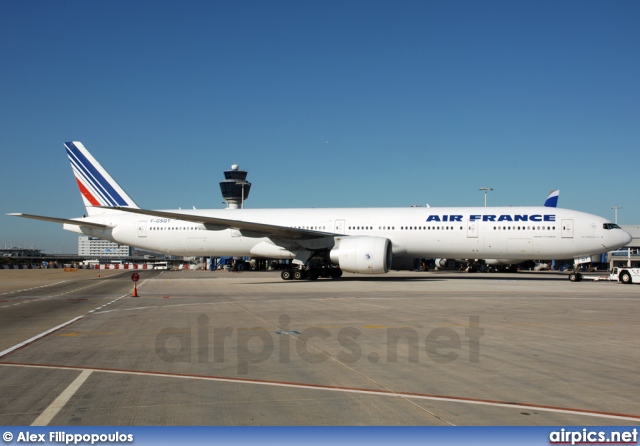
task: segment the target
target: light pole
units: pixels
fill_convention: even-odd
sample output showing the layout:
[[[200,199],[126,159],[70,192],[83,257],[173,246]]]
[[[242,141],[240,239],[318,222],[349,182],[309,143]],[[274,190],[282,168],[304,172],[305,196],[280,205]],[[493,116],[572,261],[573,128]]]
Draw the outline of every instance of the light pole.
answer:
[[[613,206],[610,208],[615,210],[615,222],[617,225],[618,221],[618,210],[623,208],[620,206]]]
[[[481,187],[483,188],[479,188],[479,190],[484,191],[484,207],[487,207],[487,193],[488,191],[492,191],[495,189],[488,187]]]

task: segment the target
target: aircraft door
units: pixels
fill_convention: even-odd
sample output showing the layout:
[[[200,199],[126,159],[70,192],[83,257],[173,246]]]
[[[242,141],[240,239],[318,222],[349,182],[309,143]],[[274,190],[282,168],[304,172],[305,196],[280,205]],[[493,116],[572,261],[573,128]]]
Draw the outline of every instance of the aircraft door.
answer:
[[[562,220],[562,238],[573,238],[573,220],[571,219],[565,219],[567,220]]]
[[[335,220],[335,228],[334,232],[338,234],[344,234],[345,222],[345,220]]]
[[[146,237],[147,235],[147,222],[145,221],[139,221],[138,224],[138,237]]]
[[[467,233],[467,237],[470,238],[477,238],[478,236],[478,222],[474,221],[468,221]]]

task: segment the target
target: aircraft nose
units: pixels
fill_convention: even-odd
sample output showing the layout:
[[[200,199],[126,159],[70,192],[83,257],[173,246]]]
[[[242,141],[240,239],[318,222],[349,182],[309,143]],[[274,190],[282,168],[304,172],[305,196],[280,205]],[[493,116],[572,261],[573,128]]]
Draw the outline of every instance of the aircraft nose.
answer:
[[[633,237],[627,232],[623,230],[621,230],[623,234],[622,239],[622,243],[624,243],[623,247],[624,246],[628,245],[632,241]]]

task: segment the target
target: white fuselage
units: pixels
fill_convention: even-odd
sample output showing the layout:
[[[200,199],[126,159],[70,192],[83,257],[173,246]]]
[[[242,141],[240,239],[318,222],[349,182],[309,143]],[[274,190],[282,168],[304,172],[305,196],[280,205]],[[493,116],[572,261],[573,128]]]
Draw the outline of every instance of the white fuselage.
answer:
[[[337,235],[382,237],[391,240],[394,257],[482,259],[486,258],[531,259],[557,259],[602,253],[626,245],[631,237],[621,229],[605,229],[607,220],[599,216],[561,208],[535,207],[419,208],[366,208],[189,210],[188,214],[305,229],[326,233],[331,239]],[[150,250],[177,255],[218,256],[228,255],[279,258],[292,258],[285,253],[296,249],[296,242],[269,237],[243,230],[217,228],[203,224],[105,209],[103,214],[87,217],[88,221],[115,226],[105,230],[64,224],[66,229]],[[271,245],[283,246],[289,251],[265,250]],[[313,250],[315,242],[307,240],[303,244],[305,248]],[[172,210],[178,213],[187,211]]]

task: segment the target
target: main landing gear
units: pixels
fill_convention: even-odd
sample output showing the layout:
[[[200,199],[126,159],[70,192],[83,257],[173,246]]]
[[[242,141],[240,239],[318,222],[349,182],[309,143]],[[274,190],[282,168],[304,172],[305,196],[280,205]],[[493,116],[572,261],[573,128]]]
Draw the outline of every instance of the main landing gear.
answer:
[[[338,268],[308,268],[304,269],[286,269],[282,271],[281,276],[282,280],[315,280],[321,277],[326,278],[338,278],[342,276],[342,271]]]

